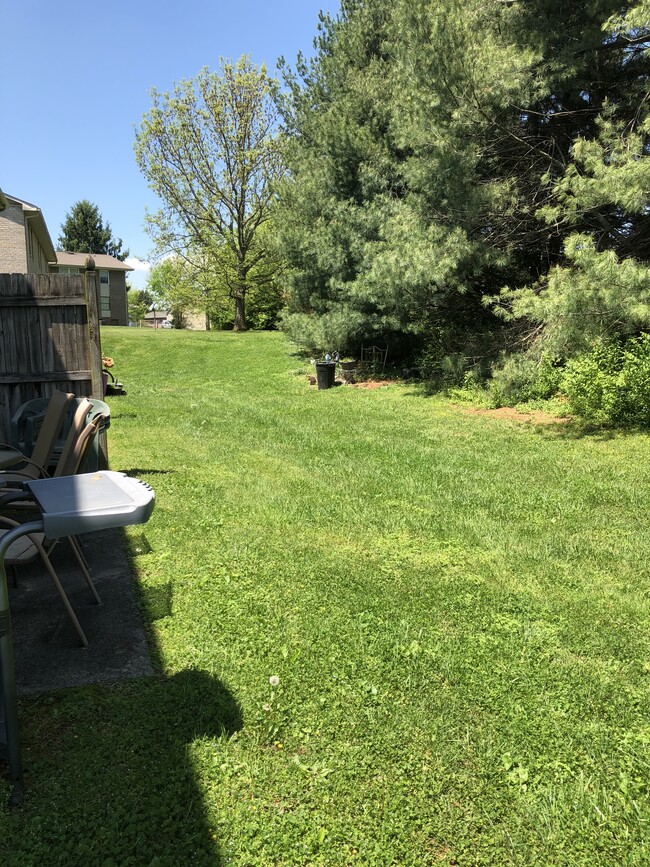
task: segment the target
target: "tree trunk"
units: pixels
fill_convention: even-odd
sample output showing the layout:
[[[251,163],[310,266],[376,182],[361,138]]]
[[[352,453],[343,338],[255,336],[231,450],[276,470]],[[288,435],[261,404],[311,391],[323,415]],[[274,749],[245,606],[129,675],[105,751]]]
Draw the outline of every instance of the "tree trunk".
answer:
[[[237,294],[234,299],[235,303],[235,310],[233,330],[236,331],[243,331],[247,330],[245,315],[245,297],[243,293],[241,294]]]

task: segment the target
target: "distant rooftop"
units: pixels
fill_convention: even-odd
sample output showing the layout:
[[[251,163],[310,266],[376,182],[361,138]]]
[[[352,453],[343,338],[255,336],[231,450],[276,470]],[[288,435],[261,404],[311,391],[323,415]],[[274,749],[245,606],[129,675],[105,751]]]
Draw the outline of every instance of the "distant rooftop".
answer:
[[[115,257],[105,254],[97,254],[69,252],[60,252],[56,251],[56,264],[63,266],[85,268],[85,262],[90,254],[94,260],[96,268],[101,269],[107,269],[127,271],[131,271],[135,269]]]

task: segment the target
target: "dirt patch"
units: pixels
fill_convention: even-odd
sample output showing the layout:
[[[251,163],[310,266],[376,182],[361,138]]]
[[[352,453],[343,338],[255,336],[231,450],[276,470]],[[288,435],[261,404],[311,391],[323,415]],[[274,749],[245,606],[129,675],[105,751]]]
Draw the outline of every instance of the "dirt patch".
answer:
[[[354,383],[347,383],[351,386],[357,388],[374,389],[386,386],[392,384],[391,380],[367,380]]]
[[[568,417],[561,417],[552,415],[543,411],[533,410],[525,412],[509,407],[504,407],[493,409],[470,407],[453,404],[456,408],[463,412],[506,420],[528,423],[539,425],[546,425],[566,423]]]
[[[392,380],[367,380],[356,382],[345,381],[344,379],[338,378],[335,381],[335,386],[345,386],[364,389],[375,389],[392,384]],[[316,376],[308,375],[307,378],[311,387],[317,385],[317,380]]]

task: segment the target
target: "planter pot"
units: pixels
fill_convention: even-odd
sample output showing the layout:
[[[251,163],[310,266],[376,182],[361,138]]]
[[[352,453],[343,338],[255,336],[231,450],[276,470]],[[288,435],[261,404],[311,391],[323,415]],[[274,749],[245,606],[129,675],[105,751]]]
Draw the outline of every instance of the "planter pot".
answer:
[[[340,361],[339,364],[342,370],[347,371],[355,370],[357,366],[358,362],[356,361]]]

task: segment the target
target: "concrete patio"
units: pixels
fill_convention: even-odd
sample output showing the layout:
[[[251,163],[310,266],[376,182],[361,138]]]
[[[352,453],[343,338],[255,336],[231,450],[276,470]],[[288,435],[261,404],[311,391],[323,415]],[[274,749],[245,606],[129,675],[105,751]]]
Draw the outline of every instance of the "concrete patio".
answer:
[[[16,587],[10,570],[8,577],[18,695],[27,695],[95,683],[107,683],[151,675],[153,671],[139,609],[136,600],[132,573],[125,553],[122,531],[109,530],[80,537],[102,605],[97,605],[65,543],[57,545],[52,555],[53,564],[88,639],[89,647],[82,647],[53,584],[39,560],[18,570]]]

